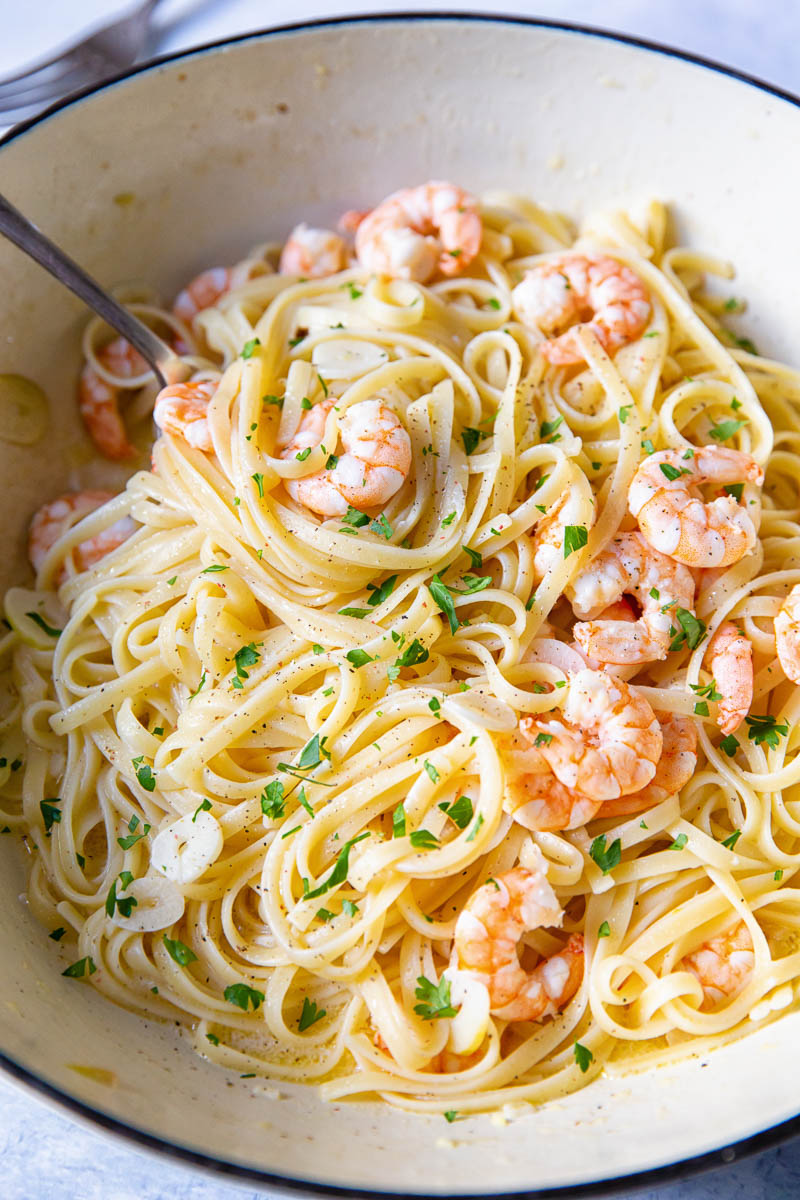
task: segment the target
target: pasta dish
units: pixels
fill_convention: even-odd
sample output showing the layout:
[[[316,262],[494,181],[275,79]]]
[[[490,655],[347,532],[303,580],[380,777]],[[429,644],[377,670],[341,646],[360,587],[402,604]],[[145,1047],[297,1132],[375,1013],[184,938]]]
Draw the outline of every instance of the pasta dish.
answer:
[[[730,265],[671,243],[665,208],[599,214],[581,228],[515,194],[474,197],[453,184],[434,182],[396,192],[370,211],[345,213],[337,232],[298,225],[283,245],[263,244],[235,266],[205,270],[166,308],[147,296],[130,306],[170,339],[193,373],[160,391],[139,354],[95,319],[87,329],[77,403],[98,454],[137,468],[122,492],[74,491],[49,502],[32,518],[29,551],[37,583],[8,591],[0,640],[0,827],[23,838],[29,863],[28,899],[68,977],[141,1014],[176,1022],[198,1052],[235,1073],[319,1085],[325,1098],[367,1097],[447,1117],[565,1095],[604,1073],[660,1063],[731,1040],[793,1004],[799,975],[800,697],[800,376],[734,332],[745,302],[729,294]]]

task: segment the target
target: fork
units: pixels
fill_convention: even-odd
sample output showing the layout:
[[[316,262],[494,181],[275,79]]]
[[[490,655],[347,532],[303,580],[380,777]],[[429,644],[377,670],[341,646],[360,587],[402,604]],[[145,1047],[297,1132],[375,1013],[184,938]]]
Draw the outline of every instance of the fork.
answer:
[[[36,113],[50,102],[111,75],[131,65],[147,44],[152,12],[161,0],[141,0],[132,11],[108,24],[89,36],[60,49],[56,54],[19,72],[0,77],[0,124],[13,124]]]

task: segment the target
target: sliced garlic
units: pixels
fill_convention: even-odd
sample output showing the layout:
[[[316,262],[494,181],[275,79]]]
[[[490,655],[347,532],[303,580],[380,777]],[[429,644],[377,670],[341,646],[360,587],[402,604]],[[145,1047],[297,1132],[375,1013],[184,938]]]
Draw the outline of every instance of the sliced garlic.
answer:
[[[481,1044],[487,1032],[490,1016],[490,1003],[488,990],[482,982],[463,972],[453,968],[447,968],[443,977],[449,980],[451,987],[451,1002],[453,1006],[461,1006],[456,1016],[450,1019],[450,1029],[448,1046],[455,1054],[468,1055],[476,1051]]]
[[[338,338],[316,344],[312,353],[312,362],[317,371],[328,381],[355,379],[367,374],[388,361],[388,353],[380,346],[372,342],[343,338]]]
[[[185,906],[184,898],[179,889],[167,879],[153,875],[149,875],[140,879],[135,879],[124,892],[123,899],[132,898],[137,901],[129,916],[123,916],[120,912],[116,912],[113,918],[115,924],[130,932],[153,932],[170,927],[182,917]]]
[[[189,813],[159,833],[153,841],[151,859],[154,867],[176,883],[184,884],[194,882],[218,857],[223,845],[223,833],[217,820],[207,811],[198,811],[192,817]]]

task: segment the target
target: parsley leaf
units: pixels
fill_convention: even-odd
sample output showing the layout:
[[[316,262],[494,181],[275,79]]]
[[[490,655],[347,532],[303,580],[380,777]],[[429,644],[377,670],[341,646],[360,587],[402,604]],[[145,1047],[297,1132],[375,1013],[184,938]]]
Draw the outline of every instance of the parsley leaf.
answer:
[[[260,802],[262,814],[268,818],[274,820],[282,819],[285,814],[284,785],[280,780],[273,780],[261,793]]]
[[[734,498],[738,502],[742,501],[744,482],[725,485],[724,490],[725,494]]]
[[[588,544],[588,532],[585,526],[576,526],[566,525],[564,531],[564,559],[568,558],[572,553],[577,551]]]
[[[360,648],[356,648],[348,651],[345,657],[354,667],[359,668],[374,660],[367,652]]]
[[[594,839],[590,848],[590,857],[602,871],[604,875],[609,873],[621,862],[621,839],[617,838],[606,850],[606,837],[603,833]]]
[[[368,524],[370,520],[368,515],[348,504],[348,508],[344,516],[341,518],[344,524],[352,526],[356,528],[360,528]]]
[[[540,431],[540,437],[548,441],[563,422],[563,416],[558,416],[554,421],[546,421],[541,424]],[[555,441],[560,440],[560,434],[551,440]]]
[[[610,927],[608,921],[604,921],[600,926],[598,930],[598,938],[605,938],[610,936],[611,932]]]
[[[422,976],[417,978],[417,987],[415,991],[415,997],[422,1002],[414,1006],[414,1011],[424,1019],[429,1020],[456,1016],[458,1010],[451,1005],[450,982],[443,977],[437,985]]]
[[[449,805],[445,802],[438,806],[456,825],[460,830],[464,830],[472,820],[474,813],[473,805],[469,796],[462,795]]]
[[[719,747],[728,757],[733,758],[738,750],[740,745],[737,739],[732,734],[723,738],[720,742]]]
[[[378,518],[374,519],[370,524],[370,530],[377,535],[382,535],[387,540],[391,539],[394,531],[385,514],[381,513]]]
[[[206,798],[200,804],[195,811],[192,817],[192,823],[195,823],[200,812],[205,811],[209,811],[212,807],[211,801]]]
[[[717,441],[721,443],[731,438],[749,422],[745,419],[739,420],[732,419],[720,423],[712,427],[709,431],[709,435]]]
[[[86,974],[91,975],[97,970],[96,966],[91,956],[87,956],[78,960],[61,973],[62,975],[71,978],[83,978]]]
[[[63,631],[50,626],[38,612],[25,612],[25,616],[33,622],[49,636],[57,639]]]
[[[416,849],[429,850],[438,848],[439,844],[439,839],[430,831],[422,829],[411,832],[409,836],[411,846]]]
[[[679,833],[672,843],[666,849],[678,851],[684,849],[688,841],[688,836],[684,833]]]
[[[402,802],[395,808],[392,815],[393,833],[393,838],[398,838],[406,835],[406,815],[404,805]]]
[[[264,477],[262,473],[258,472],[252,475],[251,478],[255,481],[258,491],[259,497],[263,498],[264,494],[263,481]]]
[[[464,446],[465,453],[469,455],[473,453],[483,435],[479,430],[469,427],[465,427],[462,431],[461,435]]]
[[[429,590],[435,602],[447,618],[451,634],[455,634],[459,627],[459,623],[450,590],[437,573],[429,585]]]
[[[321,896],[335,886],[345,881],[349,867],[349,855],[351,847],[371,835],[368,831],[364,831],[358,836],[347,841],[337,857],[332,871],[328,878],[315,889],[304,893],[304,899],[312,899]]]
[[[426,759],[423,764],[426,772],[433,783],[437,783],[440,779],[440,774],[434,765],[430,761]]]
[[[367,590],[373,592],[368,598],[367,602],[370,607],[376,607],[384,602],[390,596],[394,589],[398,578],[397,573],[387,578],[380,586],[373,584],[367,584]]]
[[[463,552],[467,554],[471,561],[471,563],[474,569],[480,569],[483,564],[483,558],[481,553],[466,546],[462,546]]]
[[[745,721],[748,726],[748,738],[758,745],[765,743],[771,747],[777,749],[780,743],[780,736],[788,736],[789,728],[788,723],[778,724],[775,717],[771,715],[759,716],[745,716]]]
[[[40,801],[40,808],[44,823],[45,832],[46,836],[50,836],[53,824],[60,823],[62,819],[62,813],[58,806],[62,802],[60,798],[48,798],[50,799]]]
[[[685,468],[677,468],[668,463],[660,463],[660,470],[669,481],[674,481],[685,475],[691,475],[691,471]]]
[[[162,938],[163,943],[171,958],[179,965],[184,967],[197,960],[197,956],[191,949],[178,939],[169,939],[165,933]]]
[[[670,651],[680,650],[684,644],[693,650],[704,640],[706,633],[706,625],[690,611],[677,606],[674,610],[675,618],[681,628],[681,632],[677,633],[670,645]]]
[[[586,1072],[594,1060],[594,1056],[590,1050],[577,1041],[574,1042],[573,1051],[575,1061],[582,1073]]]
[[[141,787],[148,792],[154,792],[156,784],[156,778],[151,767],[143,762],[143,756],[139,756],[131,761],[134,769],[136,777]]]
[[[325,1017],[326,1010],[317,1008],[316,1002],[311,1000],[306,996],[303,1000],[303,1006],[298,1027],[300,1032],[303,1032],[315,1023]]]
[[[245,343],[241,351],[241,357],[246,360],[252,357],[257,347],[261,345],[260,339],[257,336]]]
[[[265,998],[264,993],[243,983],[236,983],[226,987],[223,994],[226,1000],[246,1012],[252,1007],[252,1011],[257,1011]]]
[[[737,829],[725,839],[721,843],[723,847],[733,850],[737,842],[741,836],[742,831]]]

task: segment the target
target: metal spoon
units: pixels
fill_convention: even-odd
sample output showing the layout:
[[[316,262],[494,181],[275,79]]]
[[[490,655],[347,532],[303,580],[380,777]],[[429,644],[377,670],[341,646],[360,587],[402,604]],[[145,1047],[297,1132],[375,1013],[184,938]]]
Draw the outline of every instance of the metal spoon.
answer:
[[[82,300],[139,351],[152,369],[161,388],[187,379],[192,371],[166,342],[118,302],[65,253],[34,226],[0,193],[0,232],[31,257]]]

